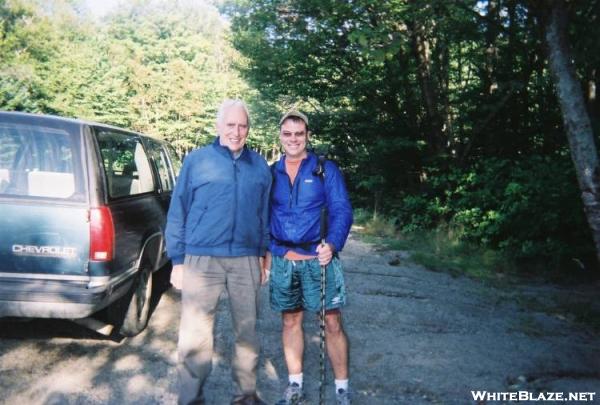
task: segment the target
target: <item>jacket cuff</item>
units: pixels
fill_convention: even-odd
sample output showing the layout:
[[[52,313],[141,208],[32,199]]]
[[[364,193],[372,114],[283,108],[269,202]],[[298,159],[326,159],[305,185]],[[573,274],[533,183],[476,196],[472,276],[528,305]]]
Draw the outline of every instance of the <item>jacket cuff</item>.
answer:
[[[325,242],[328,243],[333,246],[334,250],[333,254],[334,253],[340,252],[342,249],[339,243],[330,239],[326,239]]]

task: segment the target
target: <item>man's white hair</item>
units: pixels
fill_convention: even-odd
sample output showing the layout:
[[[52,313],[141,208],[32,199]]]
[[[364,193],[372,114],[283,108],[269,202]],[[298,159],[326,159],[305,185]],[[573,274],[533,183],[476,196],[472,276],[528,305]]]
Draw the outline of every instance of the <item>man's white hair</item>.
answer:
[[[233,108],[242,108],[244,111],[247,117],[248,128],[250,128],[250,117],[248,108],[244,101],[237,99],[226,99],[221,104],[217,113],[217,117],[216,121],[217,125],[223,122],[226,112]]]

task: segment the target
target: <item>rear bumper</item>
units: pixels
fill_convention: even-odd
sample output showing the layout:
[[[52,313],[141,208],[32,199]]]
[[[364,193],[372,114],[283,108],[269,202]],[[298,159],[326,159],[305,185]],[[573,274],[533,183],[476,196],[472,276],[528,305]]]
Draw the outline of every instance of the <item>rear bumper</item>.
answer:
[[[0,317],[14,317],[37,318],[53,318],[74,319],[86,317],[98,311],[101,307],[92,304],[47,302],[19,301],[0,301]]]
[[[130,286],[135,272],[131,271],[116,278],[102,277],[75,276],[61,278],[57,275],[49,279],[37,274],[35,278],[19,277],[2,273],[0,279],[0,317],[24,317],[73,319],[86,317],[104,308],[124,294]]]

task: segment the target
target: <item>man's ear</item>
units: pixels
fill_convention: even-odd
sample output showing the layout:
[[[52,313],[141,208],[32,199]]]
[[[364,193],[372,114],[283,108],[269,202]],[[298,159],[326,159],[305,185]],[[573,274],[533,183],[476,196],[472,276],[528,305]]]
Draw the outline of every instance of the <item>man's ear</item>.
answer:
[[[311,139],[309,138],[312,136],[312,132],[311,131],[307,131],[307,141]]]

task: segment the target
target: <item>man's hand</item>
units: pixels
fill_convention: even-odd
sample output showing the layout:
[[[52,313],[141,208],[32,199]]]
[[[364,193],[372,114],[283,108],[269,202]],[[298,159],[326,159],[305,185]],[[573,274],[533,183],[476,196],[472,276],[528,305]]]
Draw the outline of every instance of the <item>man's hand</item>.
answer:
[[[267,283],[269,279],[271,265],[272,259],[271,253],[267,250],[265,257],[259,259],[261,272],[261,276],[260,279],[261,285],[263,285]]]
[[[171,273],[170,282],[172,285],[176,290],[180,290],[182,289],[183,279],[183,272],[184,266],[183,264],[179,264],[177,265],[173,265]]]
[[[321,266],[325,266],[329,264],[331,261],[333,257],[335,250],[332,244],[328,243],[324,243],[326,244],[321,244],[317,246],[316,250],[318,254],[318,259]]]

